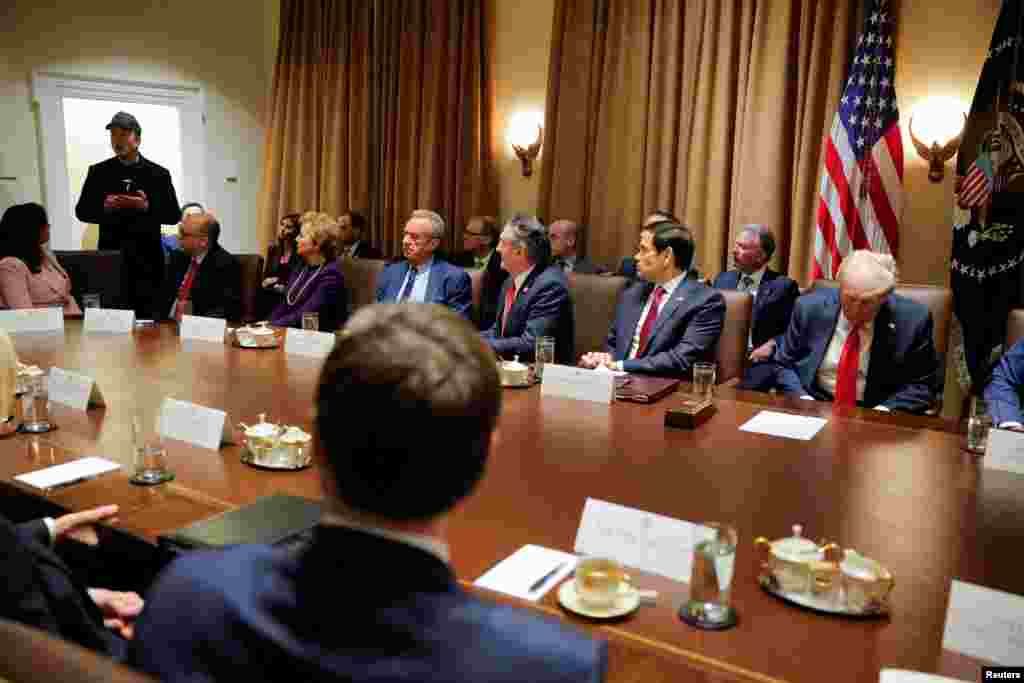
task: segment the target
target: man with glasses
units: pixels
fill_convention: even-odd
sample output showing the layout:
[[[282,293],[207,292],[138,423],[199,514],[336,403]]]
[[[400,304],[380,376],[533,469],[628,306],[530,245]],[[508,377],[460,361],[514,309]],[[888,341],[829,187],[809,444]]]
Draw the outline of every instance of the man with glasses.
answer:
[[[168,316],[180,322],[184,314],[239,320],[241,311],[241,268],[238,260],[219,245],[220,226],[214,215],[204,212],[186,215],[179,227],[178,242],[181,249],[171,254],[168,271],[165,312]]]
[[[536,337],[554,337],[556,362],[566,364],[573,362],[575,325],[573,308],[566,277],[560,266],[550,264],[550,245],[545,228],[537,218],[517,213],[506,225],[501,234],[498,249],[502,259],[502,266],[510,275],[503,286],[498,297],[499,309],[495,323],[483,334],[483,338],[499,356],[510,358],[517,355],[522,362],[534,359]]]
[[[500,237],[497,222],[493,216],[477,216],[470,219],[463,233],[463,245],[466,250],[457,254],[451,261],[456,265],[472,270],[483,270],[480,299],[476,323],[480,330],[487,330],[492,326],[497,316],[499,292],[509,274],[501,267],[501,256],[496,249]]]
[[[472,312],[472,294],[470,278],[465,271],[436,256],[435,252],[444,236],[445,224],[442,218],[433,211],[419,209],[413,212],[405,226],[403,238],[403,253],[405,260],[387,266],[380,274],[377,281],[377,303],[403,303],[410,302],[433,303],[447,306],[468,320]]]

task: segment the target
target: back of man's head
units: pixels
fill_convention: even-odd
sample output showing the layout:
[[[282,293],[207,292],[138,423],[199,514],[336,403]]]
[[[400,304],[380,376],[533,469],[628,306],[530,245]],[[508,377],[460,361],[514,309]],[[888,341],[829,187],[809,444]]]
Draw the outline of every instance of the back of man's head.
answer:
[[[845,258],[840,267],[838,278],[841,287],[853,289],[876,296],[884,296],[895,288],[897,281],[896,267],[894,258],[890,255],[877,253],[866,250],[857,250]]]
[[[441,515],[472,491],[483,472],[500,408],[501,388],[496,362],[473,327],[445,306],[394,304],[363,307],[351,318],[322,370],[317,397],[317,440],[334,480],[334,492],[346,508],[399,522],[425,520]]]

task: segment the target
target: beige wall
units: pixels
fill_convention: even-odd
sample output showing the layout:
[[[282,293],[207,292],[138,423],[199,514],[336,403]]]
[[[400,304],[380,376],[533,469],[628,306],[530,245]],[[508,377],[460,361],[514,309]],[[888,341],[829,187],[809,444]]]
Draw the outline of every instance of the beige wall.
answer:
[[[15,175],[24,180],[25,199],[42,200],[37,128],[30,95],[30,77],[33,70],[125,80],[203,83],[206,91],[206,161],[210,206],[234,217],[225,227],[224,244],[244,253],[258,248],[255,226],[257,198],[262,181],[263,114],[275,52],[279,0],[221,0],[215,3],[198,0],[160,0],[136,4],[104,0],[57,0],[46,3],[18,0],[6,12],[0,26],[0,118],[4,123],[4,138],[0,143],[0,176]],[[226,161],[238,162],[239,182],[235,185],[224,181]]]

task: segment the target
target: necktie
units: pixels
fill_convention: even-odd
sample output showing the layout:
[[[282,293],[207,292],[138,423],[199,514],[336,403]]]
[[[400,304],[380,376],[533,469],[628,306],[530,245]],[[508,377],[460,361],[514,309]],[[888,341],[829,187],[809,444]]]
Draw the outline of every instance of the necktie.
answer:
[[[741,286],[740,291],[745,292],[749,292],[754,284],[753,278],[749,275],[744,275],[741,280]]]
[[[658,316],[660,303],[665,291],[661,286],[657,286],[652,295],[652,302],[648,310],[641,327],[638,349],[636,355],[638,357],[643,353],[646,348],[650,335]]]
[[[411,294],[418,272],[415,267],[410,267],[408,278],[398,300],[399,303],[406,301]]]
[[[196,258],[192,258],[189,269],[183,279],[178,292],[176,308],[176,319],[180,321],[185,311],[185,304],[190,298],[190,291],[198,266],[198,262]]]
[[[502,327],[501,332],[504,337],[506,326],[508,321],[510,310],[513,304],[517,294],[517,290],[514,282],[511,282],[506,294],[506,299],[502,319]]]
[[[834,404],[855,407],[857,398],[857,382],[859,369],[860,343],[860,326],[854,326],[850,330],[843,346],[837,372],[837,380],[834,400]]]

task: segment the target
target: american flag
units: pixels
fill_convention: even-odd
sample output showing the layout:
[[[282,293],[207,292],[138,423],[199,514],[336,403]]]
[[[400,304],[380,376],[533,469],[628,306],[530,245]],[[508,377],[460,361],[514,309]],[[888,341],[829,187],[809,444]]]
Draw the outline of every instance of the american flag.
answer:
[[[1005,176],[997,173],[993,166],[989,150],[983,145],[967,174],[961,181],[957,194],[957,202],[961,208],[966,209],[977,207],[984,205],[993,193],[1005,190]]]
[[[903,202],[903,152],[894,84],[893,31],[894,20],[887,0],[877,0],[871,13],[866,16],[849,77],[828,137],[825,141],[824,158],[816,225],[815,260],[813,266],[813,278],[836,278],[843,257],[854,249],[868,249],[882,253],[896,253]]]

